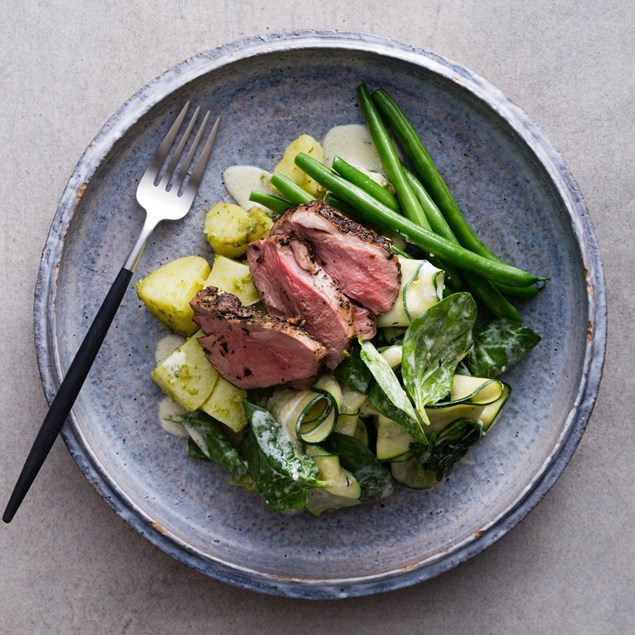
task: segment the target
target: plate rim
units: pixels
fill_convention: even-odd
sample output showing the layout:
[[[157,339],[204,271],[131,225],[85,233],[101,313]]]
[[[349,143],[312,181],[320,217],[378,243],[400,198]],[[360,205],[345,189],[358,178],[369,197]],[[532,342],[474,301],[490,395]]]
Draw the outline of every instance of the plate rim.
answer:
[[[476,534],[455,545],[452,551],[408,568],[350,579],[313,579],[289,578],[241,568],[200,554],[152,521],[103,474],[83,441],[73,411],[62,429],[62,436],[71,454],[85,476],[114,511],[140,534],[167,554],[207,575],[239,587],[281,596],[320,599],[368,595],[409,586],[436,576],[481,552],[517,525],[542,499],[561,474],[572,456],[586,427],[598,394],[606,350],[606,295],[601,258],[589,214],[580,191],[563,160],[545,136],[521,109],[483,78],[449,59],[403,42],[371,34],[345,31],[305,30],[244,38],[196,55],[177,64],[149,82],[123,104],[101,129],[79,159],[67,183],[56,210],[42,254],[35,290],[34,311],[35,345],[41,379],[47,400],[51,402],[61,381],[62,371],[56,344],[55,302],[59,269],[66,235],[87,185],[119,140],[155,106],[191,81],[234,62],[268,54],[308,48],[341,49],[387,56],[414,64],[459,85],[500,117],[527,146],[549,178],[566,208],[585,269],[589,329],[582,372],[574,405],[565,422],[559,441],[523,491],[506,511]]]

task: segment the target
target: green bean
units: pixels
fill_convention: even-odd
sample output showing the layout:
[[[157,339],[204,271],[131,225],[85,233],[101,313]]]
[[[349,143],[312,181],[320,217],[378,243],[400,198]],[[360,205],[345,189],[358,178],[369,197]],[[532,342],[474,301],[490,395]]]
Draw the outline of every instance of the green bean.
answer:
[[[401,163],[390,138],[364,84],[360,84],[357,89],[361,107],[368,125],[370,133],[387,176],[395,189],[398,200],[405,216],[410,220],[429,230],[430,228],[427,218],[417,199],[409,185],[402,170]]]
[[[399,234],[412,244],[416,245],[431,255],[437,255],[452,263],[461,269],[479,274],[488,279],[515,286],[523,287],[548,278],[540,277],[513,266],[489,260],[430,232],[396,213],[377,201],[364,191],[348,182],[328,167],[304,153],[299,153],[294,162],[310,176],[337,196],[355,207],[355,215],[360,220]]]
[[[285,212],[287,208],[291,207],[293,203],[282,197],[257,191],[252,191],[248,199],[253,202],[264,206],[280,215]]]
[[[513,298],[524,299],[530,299],[536,296],[544,286],[537,286],[533,285],[525,287],[513,287],[500,283],[495,283],[495,285],[503,294]]]
[[[520,321],[520,315],[518,311],[502,294],[493,282],[481,278],[471,273],[464,273],[464,279],[467,286],[476,298],[482,302],[495,317],[506,318],[511,320]],[[427,216],[433,231],[437,234],[458,245],[459,242],[436,205],[431,199],[423,186],[414,174],[405,168],[403,169],[412,188]]]
[[[365,173],[338,156],[333,157],[332,166],[334,170],[347,180],[367,192],[376,199],[394,211],[400,212],[400,204],[392,193]]]
[[[289,201],[296,205],[307,203],[315,199],[316,198],[298,185],[290,178],[280,173],[275,172],[271,179],[271,185],[281,192]]]
[[[452,241],[458,243],[455,235],[447,223],[444,217],[421,183],[411,171],[404,167],[404,173],[412,189],[427,217],[431,228],[435,233]]]
[[[398,105],[384,89],[379,89],[372,94],[372,100],[381,114],[389,124],[413,165],[415,170],[461,244],[472,251],[483,256],[499,262],[505,262],[490,251],[480,240],[469,226],[459,209],[448,187],[411,123]]]

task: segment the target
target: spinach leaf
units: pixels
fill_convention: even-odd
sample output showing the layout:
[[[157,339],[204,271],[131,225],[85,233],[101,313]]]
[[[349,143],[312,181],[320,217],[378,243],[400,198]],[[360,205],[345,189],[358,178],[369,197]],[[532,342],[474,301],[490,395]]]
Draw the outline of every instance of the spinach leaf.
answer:
[[[436,473],[436,478],[439,482],[450,474],[455,464],[468,452],[469,448],[484,435],[483,423],[467,418],[461,418],[451,423],[439,432],[429,435],[427,446],[417,443],[411,444],[410,448],[414,455],[418,457],[420,464],[422,468]]]
[[[401,369],[405,387],[415,403],[419,412],[425,421],[429,423],[424,407],[441,399],[449,393],[453,375],[457,366],[472,345],[472,330],[476,319],[477,309],[475,302],[469,293],[462,292],[450,295],[431,307],[414,321],[405,333],[403,344],[403,357]]]
[[[520,361],[541,341],[541,337],[531,329],[521,323],[500,318],[474,330],[474,346],[466,358],[465,362],[468,369],[474,376],[493,378],[504,372]]]
[[[270,467],[280,474],[298,482],[303,482],[313,486],[321,486],[317,479],[318,469],[315,463],[309,456],[302,454],[299,442],[290,437],[286,429],[279,423],[275,419],[269,411],[244,400],[243,402],[249,423],[248,427],[251,431],[262,453]]]
[[[361,341],[361,358],[368,368],[376,383],[372,384],[369,393],[370,402],[383,414],[392,418],[405,428],[416,440],[425,443],[425,436],[417,414],[408,396],[395,373],[388,363],[370,341]],[[384,411],[390,411],[389,415]]]
[[[190,436],[188,443],[188,454],[195,458],[203,458],[225,466],[229,469],[233,480],[237,482],[247,474],[247,467],[244,461],[236,449],[230,442],[222,431],[220,425],[210,416],[202,412],[198,412],[169,417],[170,420],[179,423],[184,426]]]
[[[211,461],[202,451],[197,444],[193,441],[190,436],[188,439],[188,447],[187,445],[188,457],[199,460]]]
[[[394,421],[407,431],[412,437],[425,444],[426,442],[426,436],[419,421],[413,418],[408,414],[393,404],[382,389],[374,380],[368,394],[368,401],[373,407],[376,410],[386,417]]]
[[[252,428],[248,426],[245,430],[242,441],[242,445],[246,459],[250,476],[258,493],[274,511],[282,511],[290,509],[302,509],[307,506],[309,492],[312,486],[302,481],[295,481],[291,477],[279,473],[272,468],[256,437]]]
[[[339,365],[334,372],[336,378],[350,387],[362,393],[367,394],[372,380],[372,376],[369,370],[360,357],[361,352],[361,348],[358,342],[352,342],[348,355]]]
[[[352,473],[361,487],[360,502],[371,502],[386,498],[392,494],[394,486],[391,476],[388,472],[377,460],[373,452],[362,443],[353,437],[338,433],[332,433],[325,441],[323,445],[327,450],[338,455],[341,465]]]

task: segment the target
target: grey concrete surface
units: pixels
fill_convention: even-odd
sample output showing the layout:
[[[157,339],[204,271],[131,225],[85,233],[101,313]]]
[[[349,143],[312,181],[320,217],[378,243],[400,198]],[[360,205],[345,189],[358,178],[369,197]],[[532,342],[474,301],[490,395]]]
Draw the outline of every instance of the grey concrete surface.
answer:
[[[526,111],[563,155],[585,196],[603,254],[609,301],[609,339],[603,384],[591,422],[568,468],[540,505],[516,529],[484,553],[439,578],[417,586],[371,598],[311,603],[263,596],[221,584],[180,565],[147,543],[112,512],[79,472],[62,442],[58,442],[13,524],[0,527],[0,633],[295,633],[309,629],[335,633],[635,633],[635,497],[633,485],[633,364],[635,167],[635,7],[631,0],[590,1],[432,0],[383,3],[366,0],[262,3],[221,1],[125,2],[30,2],[19,0],[6,7],[0,26],[0,138],[2,142],[1,214],[0,390],[3,415],[0,421],[0,497],[3,507],[47,406],[41,390],[33,344],[32,299],[40,255],[58,199],[78,157],[111,114],[142,85],[184,58],[233,40],[257,34],[308,28],[365,31],[402,40],[451,58],[486,78]]]

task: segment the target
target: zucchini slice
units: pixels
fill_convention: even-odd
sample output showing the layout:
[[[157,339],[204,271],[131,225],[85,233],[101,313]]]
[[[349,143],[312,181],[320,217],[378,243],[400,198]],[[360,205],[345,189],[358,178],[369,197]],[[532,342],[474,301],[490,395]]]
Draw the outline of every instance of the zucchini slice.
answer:
[[[390,463],[391,474],[395,481],[411,489],[429,489],[438,484],[435,472],[423,469],[417,457],[413,457],[405,461]]]
[[[503,383],[503,392],[499,399],[485,407],[481,413],[480,419],[483,425],[484,432],[486,432],[492,427],[506,402],[511,394],[511,387],[508,385]]]
[[[390,311],[378,317],[377,324],[379,328],[392,327],[403,327],[408,326],[431,306],[439,301],[443,297],[444,272],[425,260],[416,260],[398,256],[402,275],[401,286],[397,299]]]
[[[502,396],[504,390],[503,384],[500,380],[461,375],[456,374],[453,378],[450,396],[452,401],[469,402],[473,404],[486,405],[494,402]]]
[[[409,450],[410,444],[415,440],[399,424],[380,414],[377,418],[376,456],[379,461],[392,461],[409,455]]]
[[[499,380],[459,375],[454,375],[449,401],[431,405],[426,407],[426,413],[430,421],[430,427],[426,429],[432,432],[438,432],[457,419],[464,418],[483,421],[483,414],[486,408],[498,404],[497,408],[492,407],[488,417],[496,417],[506,400],[505,395],[509,388]],[[489,427],[483,422],[485,430]]]
[[[324,488],[329,493],[339,497],[359,499],[361,492],[360,485],[351,472],[345,469],[341,466],[339,457],[335,454],[331,453],[316,445],[311,445],[306,448],[307,455],[313,459],[318,468],[318,476],[319,480],[330,484]]]
[[[347,507],[355,506],[360,504],[361,500],[342,496],[337,496],[324,489],[316,488],[309,492],[306,509],[313,517],[319,517],[322,513],[335,511],[335,510]]]
[[[339,408],[342,402],[342,390],[336,379],[330,375],[323,375],[311,389],[298,391],[287,389],[278,389],[269,400],[268,408],[276,420],[293,436],[307,444],[317,444],[326,438],[334,429],[339,413]]]

